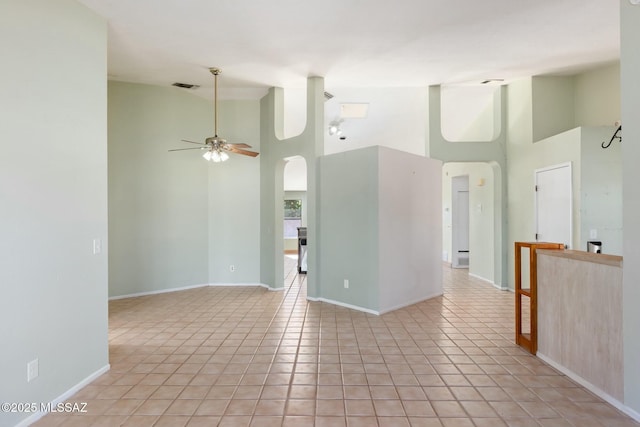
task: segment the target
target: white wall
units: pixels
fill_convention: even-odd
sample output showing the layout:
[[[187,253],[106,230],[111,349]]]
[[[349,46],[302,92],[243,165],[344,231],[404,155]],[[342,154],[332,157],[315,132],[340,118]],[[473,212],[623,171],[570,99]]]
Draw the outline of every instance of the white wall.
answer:
[[[378,237],[379,311],[383,313],[443,294],[441,253],[442,231],[441,222],[442,192],[441,173],[442,165],[440,161],[379,146],[378,159]]]
[[[78,3],[66,0],[5,0],[0,3],[0,51],[3,57],[0,72],[0,333],[0,402],[50,402],[108,368],[107,327],[107,223],[106,22]],[[7,426],[15,425],[31,414],[1,412],[0,425]],[[27,362],[39,359],[39,376],[29,383],[26,378]],[[93,255],[93,242],[96,238],[102,240],[102,253]]]
[[[425,155],[425,136],[427,117],[427,88],[337,88],[328,90],[336,96],[324,103],[324,155],[372,146],[383,146],[419,155]],[[331,121],[340,118],[340,103],[369,103],[367,118],[345,119],[341,126],[347,140],[341,141],[338,136],[329,136],[328,131],[328,126]]]

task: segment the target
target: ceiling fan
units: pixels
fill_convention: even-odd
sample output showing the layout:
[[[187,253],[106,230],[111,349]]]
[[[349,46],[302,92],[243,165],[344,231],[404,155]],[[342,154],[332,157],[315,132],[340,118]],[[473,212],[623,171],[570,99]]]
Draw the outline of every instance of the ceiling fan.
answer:
[[[219,68],[210,68],[209,70],[214,76],[214,136],[206,138],[204,143],[186,140],[180,140],[183,142],[199,145],[201,147],[173,149],[168,151],[194,150],[195,149],[206,150],[203,156],[207,161],[220,162],[225,161],[229,159],[228,152],[254,157],[259,156],[258,152],[247,150],[244,148],[251,148],[250,145],[243,143],[229,143],[224,139],[218,136],[218,106],[217,97],[218,77],[221,72]]]

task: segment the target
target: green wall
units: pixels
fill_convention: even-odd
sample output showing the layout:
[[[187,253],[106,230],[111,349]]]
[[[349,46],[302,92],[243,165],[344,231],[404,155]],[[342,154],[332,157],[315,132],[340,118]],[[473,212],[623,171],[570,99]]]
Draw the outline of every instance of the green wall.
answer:
[[[323,154],[324,108],[324,80],[318,77],[310,77],[307,81],[307,91],[306,126],[301,134],[291,138],[283,139],[283,90],[279,88],[271,88],[268,93],[260,102],[260,133],[261,137],[260,176],[260,282],[274,289],[282,289],[284,285],[284,272],[282,255],[284,250],[283,235],[283,215],[282,202],[284,195],[284,167],[288,158],[299,156],[305,158],[307,170],[307,219],[308,253],[307,294],[312,297],[316,296],[320,278],[317,266],[317,248],[321,245],[318,239],[317,204],[317,184],[318,176],[316,170],[317,158]]]
[[[209,219],[209,284],[260,284],[260,160],[261,154],[256,158],[246,156],[230,154],[230,159],[222,163],[205,165],[208,170],[209,190],[208,195],[209,199],[207,215]],[[243,142],[252,146],[251,150],[261,152],[260,137],[260,105],[258,100],[245,100],[243,101],[219,101],[219,133],[230,142]],[[236,269],[232,273],[231,264]],[[208,136],[212,133],[209,127]],[[198,156],[198,162],[203,160]]]
[[[496,255],[494,237],[495,233],[494,224],[496,196],[500,194],[500,189],[494,176],[494,171],[489,163],[461,162],[444,163],[442,170],[442,176],[443,188],[442,192],[443,206],[443,250],[447,252],[447,262],[452,263],[452,222],[451,209],[452,205],[451,180],[454,176],[469,175],[469,247],[470,253],[469,274],[470,274],[495,284],[494,259]]]
[[[228,161],[220,163],[206,162],[198,149],[168,153],[169,149],[191,147],[180,139],[202,141],[213,134],[213,103],[182,89],[129,83],[109,82],[109,170],[110,296],[115,297],[156,292],[212,284],[259,284],[259,245],[260,159],[231,154]],[[230,142],[245,142],[260,152],[259,101],[220,101],[219,106],[219,133]]]
[[[0,4],[0,50],[2,57],[0,88],[0,310],[0,402],[47,402],[67,398],[75,390],[108,369],[107,326],[107,161],[106,84],[107,26],[105,20],[72,0],[3,0]],[[8,426],[35,421],[26,419],[30,414],[1,412],[0,425]],[[39,359],[39,376],[30,382],[26,379],[27,363]],[[102,253],[93,255],[93,239],[101,239]]]
[[[378,180],[378,155],[379,147],[369,147],[320,157],[318,168],[320,173],[318,202],[321,227],[319,254],[322,283],[318,297],[370,310],[376,312],[380,309],[379,300],[378,243],[379,239]],[[349,289],[344,288],[344,279],[349,280]]]
[[[109,293],[111,297],[153,292],[208,283],[209,226],[208,205],[208,163],[203,159],[199,150],[168,152],[169,148],[187,148],[179,139],[199,141],[210,135],[212,116],[211,103],[177,88],[114,82],[110,82],[108,95],[109,127],[109,234],[111,244],[109,254]]]
[[[620,64],[616,62],[576,75],[574,81],[575,126],[613,126],[615,122],[621,118]]]
[[[640,156],[640,124],[637,117],[640,110],[640,86],[637,81],[640,74],[640,24],[640,7],[631,5],[627,0],[621,0],[621,108],[624,127],[622,151],[623,155],[623,222],[625,236],[623,252],[624,257],[623,278],[623,323],[625,398],[624,403],[636,412],[636,416],[640,418],[640,344],[640,285],[640,228],[640,187],[637,183],[640,178],[638,163]]]

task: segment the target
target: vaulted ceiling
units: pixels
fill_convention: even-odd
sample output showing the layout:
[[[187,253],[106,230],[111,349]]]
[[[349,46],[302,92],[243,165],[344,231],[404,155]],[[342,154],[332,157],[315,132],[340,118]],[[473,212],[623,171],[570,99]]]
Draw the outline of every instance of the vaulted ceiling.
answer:
[[[317,2],[298,0],[78,0],[108,20],[109,42],[108,52],[109,79],[163,85],[179,82],[201,85],[200,94],[210,97],[212,80],[207,68],[214,66],[222,68],[221,98],[258,98],[271,86],[302,88],[308,75],[324,76],[327,89],[345,87],[405,87],[478,82],[488,79],[513,79],[533,75],[570,73],[619,59],[619,0],[542,0],[532,1],[496,0],[398,0],[394,1],[328,0]]]

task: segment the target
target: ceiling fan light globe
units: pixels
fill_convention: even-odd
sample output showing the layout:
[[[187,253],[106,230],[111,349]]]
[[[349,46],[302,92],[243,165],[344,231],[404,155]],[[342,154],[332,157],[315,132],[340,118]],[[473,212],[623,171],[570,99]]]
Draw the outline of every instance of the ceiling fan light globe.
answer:
[[[212,159],[212,152],[210,151],[208,151],[203,154],[203,159],[204,157],[207,161],[211,161]]]
[[[219,152],[217,151],[212,151],[211,159],[212,161],[218,163],[216,162],[221,162],[221,156]]]
[[[225,161],[229,159],[229,155],[225,152],[223,151],[219,153],[220,157],[220,161]]]

